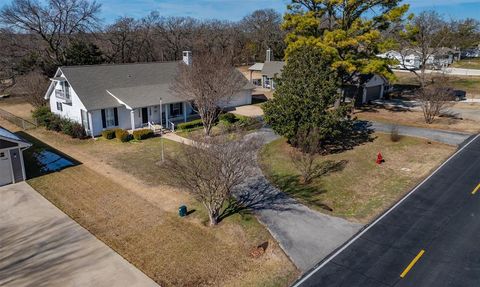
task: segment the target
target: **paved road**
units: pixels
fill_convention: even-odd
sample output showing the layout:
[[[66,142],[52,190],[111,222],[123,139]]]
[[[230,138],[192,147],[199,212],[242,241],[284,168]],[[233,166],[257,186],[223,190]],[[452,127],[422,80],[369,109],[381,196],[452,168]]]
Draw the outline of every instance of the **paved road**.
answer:
[[[158,285],[115,252],[59,210],[34,190],[27,184],[23,183],[0,187],[0,286],[13,286],[17,287],[26,286],[90,286],[94,287],[120,286],[153,287]]]
[[[428,70],[424,71],[428,74],[437,73],[445,73],[448,75],[469,76],[480,76],[480,69],[474,69],[454,68],[446,68],[442,70]],[[395,69],[394,72],[412,73],[409,71],[405,70],[401,70]]]
[[[419,137],[451,145],[459,145],[472,136],[469,134],[451,131],[430,129],[397,125],[398,130],[399,134],[407,136]],[[394,125],[390,124],[375,122],[371,122],[371,128],[376,131],[381,132],[385,132],[390,133]]]
[[[317,263],[340,246],[363,227],[362,225],[350,222],[343,219],[316,212],[301,204],[271,185],[262,174],[261,170],[257,167],[257,176],[252,178],[238,190],[237,199],[254,211],[261,222],[265,225],[297,267],[303,271],[307,271]],[[261,136],[265,143],[271,142],[279,137],[270,129],[265,128],[249,135]]]
[[[445,108],[441,113],[447,116],[452,116],[458,118],[466,119],[474,121],[480,121],[480,109],[470,109],[453,106]],[[396,99],[394,100],[377,100],[373,103],[377,104],[405,109],[422,112],[421,104],[417,101],[409,101]],[[457,103],[480,103],[480,99],[470,99]]]
[[[480,286],[480,189],[476,194],[472,194],[480,182],[480,137],[477,136],[420,185],[395,206],[360,233],[351,241],[322,263],[294,285],[303,287],[312,286],[360,286],[365,287],[402,286],[433,286],[437,287],[450,286]],[[400,276],[422,249],[425,252],[402,279]]]

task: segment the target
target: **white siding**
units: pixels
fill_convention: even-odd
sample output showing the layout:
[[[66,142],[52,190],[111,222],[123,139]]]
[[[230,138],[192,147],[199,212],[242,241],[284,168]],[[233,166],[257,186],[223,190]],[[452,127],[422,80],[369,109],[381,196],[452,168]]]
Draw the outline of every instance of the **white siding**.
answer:
[[[86,110],[83,104],[78,97],[74,90],[69,86],[69,90],[71,98],[71,103],[66,105],[65,100],[55,98],[55,89],[61,89],[61,82],[54,82],[55,86],[51,93],[49,97],[49,102],[51,111],[56,114],[60,115],[62,117],[68,118],[76,122],[81,123],[81,109]],[[57,102],[61,102],[63,111],[57,110]],[[59,76],[64,77],[63,73]]]
[[[252,102],[252,91],[250,90],[242,90],[233,97],[232,98],[229,102],[224,105],[225,108],[240,106],[246,105],[250,105]]]
[[[130,129],[131,129],[130,112],[130,110],[129,110],[124,107],[117,107],[118,117],[118,121],[119,125],[116,127],[109,127],[109,129],[115,128]],[[104,129],[103,126],[102,118],[101,114],[101,110],[95,110],[90,112],[91,113],[93,129],[93,135],[95,136],[99,136]]]

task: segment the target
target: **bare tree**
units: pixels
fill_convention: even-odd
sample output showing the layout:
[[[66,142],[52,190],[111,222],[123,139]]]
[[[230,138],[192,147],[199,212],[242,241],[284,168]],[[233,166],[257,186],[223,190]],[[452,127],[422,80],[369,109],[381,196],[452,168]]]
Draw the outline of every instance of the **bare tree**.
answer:
[[[323,151],[319,134],[315,129],[308,131],[299,131],[293,140],[298,148],[290,152],[290,157],[293,164],[301,174],[301,183],[306,184],[311,183],[313,179],[320,177],[329,173],[330,172],[341,169],[346,162],[336,162],[328,160],[328,161],[319,162],[317,157]]]
[[[193,106],[200,116],[204,127],[205,135],[210,136],[212,128],[217,120],[222,108],[226,106],[230,102],[232,97],[242,89],[248,83],[245,77],[231,65],[231,58],[228,52],[216,51],[217,52],[203,53],[194,53],[192,64],[180,63],[178,67],[178,73],[170,89],[179,97],[193,102]]]
[[[44,6],[41,2],[33,0],[14,0],[11,4],[4,7],[0,12],[0,23],[18,30],[29,33],[34,33],[40,37],[46,45],[46,47],[43,52],[47,57],[57,65],[63,65],[66,61],[66,50],[70,43],[73,37],[80,33],[91,32],[98,27],[99,20],[98,16],[101,5],[94,1],[80,0],[49,0]]]
[[[225,136],[219,136],[214,138],[206,138],[196,140],[192,146],[188,145],[182,145],[178,153],[172,156],[167,156],[164,166],[165,171],[171,175],[172,184],[185,189],[203,204],[208,213],[210,221],[210,225],[216,225],[220,220],[228,202],[232,198],[234,190],[245,182],[248,178],[254,175],[254,168],[255,162],[253,159],[254,154],[260,146],[260,142],[258,138],[252,137],[248,139],[232,140]]]
[[[406,25],[404,30],[400,34],[401,37],[399,42],[403,49],[401,53],[403,59],[401,65],[405,66],[406,61],[405,57],[413,53],[417,53],[420,58],[420,70],[412,69],[407,69],[416,75],[420,83],[421,89],[427,85],[428,77],[426,71],[428,64],[441,50],[448,43],[451,33],[448,27],[448,23],[435,11],[425,11],[416,16]]]
[[[426,124],[432,124],[437,116],[438,117],[445,108],[449,107],[454,99],[454,91],[449,85],[449,81],[447,75],[441,75],[432,79],[432,83],[420,89],[417,93],[417,97],[419,102],[420,102]]]
[[[25,75],[19,76],[18,82],[19,90],[26,95],[27,101],[35,108],[43,106],[46,104],[46,100],[44,98],[45,92],[48,86],[48,80],[41,72],[37,71],[32,71]]]
[[[270,48],[273,49],[275,56],[280,59],[283,58],[283,54],[286,47],[284,40],[286,32],[281,29],[282,17],[280,13],[272,9],[264,9],[262,10],[257,10],[250,14],[244,17],[240,23],[240,25],[247,35],[247,37],[252,46],[251,50],[252,54],[250,59],[263,61],[266,50]]]
[[[137,47],[137,41],[136,32],[138,28],[138,23],[135,19],[128,17],[123,17],[118,19],[112,24],[107,27],[106,32],[106,38],[109,44],[109,48],[108,57],[111,62],[120,63],[128,63],[132,62],[135,54],[135,50]]]

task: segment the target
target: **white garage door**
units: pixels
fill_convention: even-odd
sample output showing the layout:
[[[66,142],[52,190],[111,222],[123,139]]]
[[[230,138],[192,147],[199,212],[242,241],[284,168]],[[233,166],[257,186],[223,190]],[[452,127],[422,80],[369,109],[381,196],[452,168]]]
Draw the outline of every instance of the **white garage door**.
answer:
[[[7,151],[0,151],[0,186],[1,186],[12,183],[11,164],[9,154]]]
[[[252,91],[246,90],[240,92],[233,97],[232,98],[227,105],[227,107],[234,107],[246,105],[250,105],[252,101],[251,92]]]

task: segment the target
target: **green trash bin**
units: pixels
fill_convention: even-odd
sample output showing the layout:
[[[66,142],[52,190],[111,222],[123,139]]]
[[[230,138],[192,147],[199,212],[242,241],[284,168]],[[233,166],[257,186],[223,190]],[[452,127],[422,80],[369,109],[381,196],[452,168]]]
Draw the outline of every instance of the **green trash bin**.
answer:
[[[185,217],[187,214],[187,207],[184,205],[183,205],[179,207],[179,216],[181,217]]]

